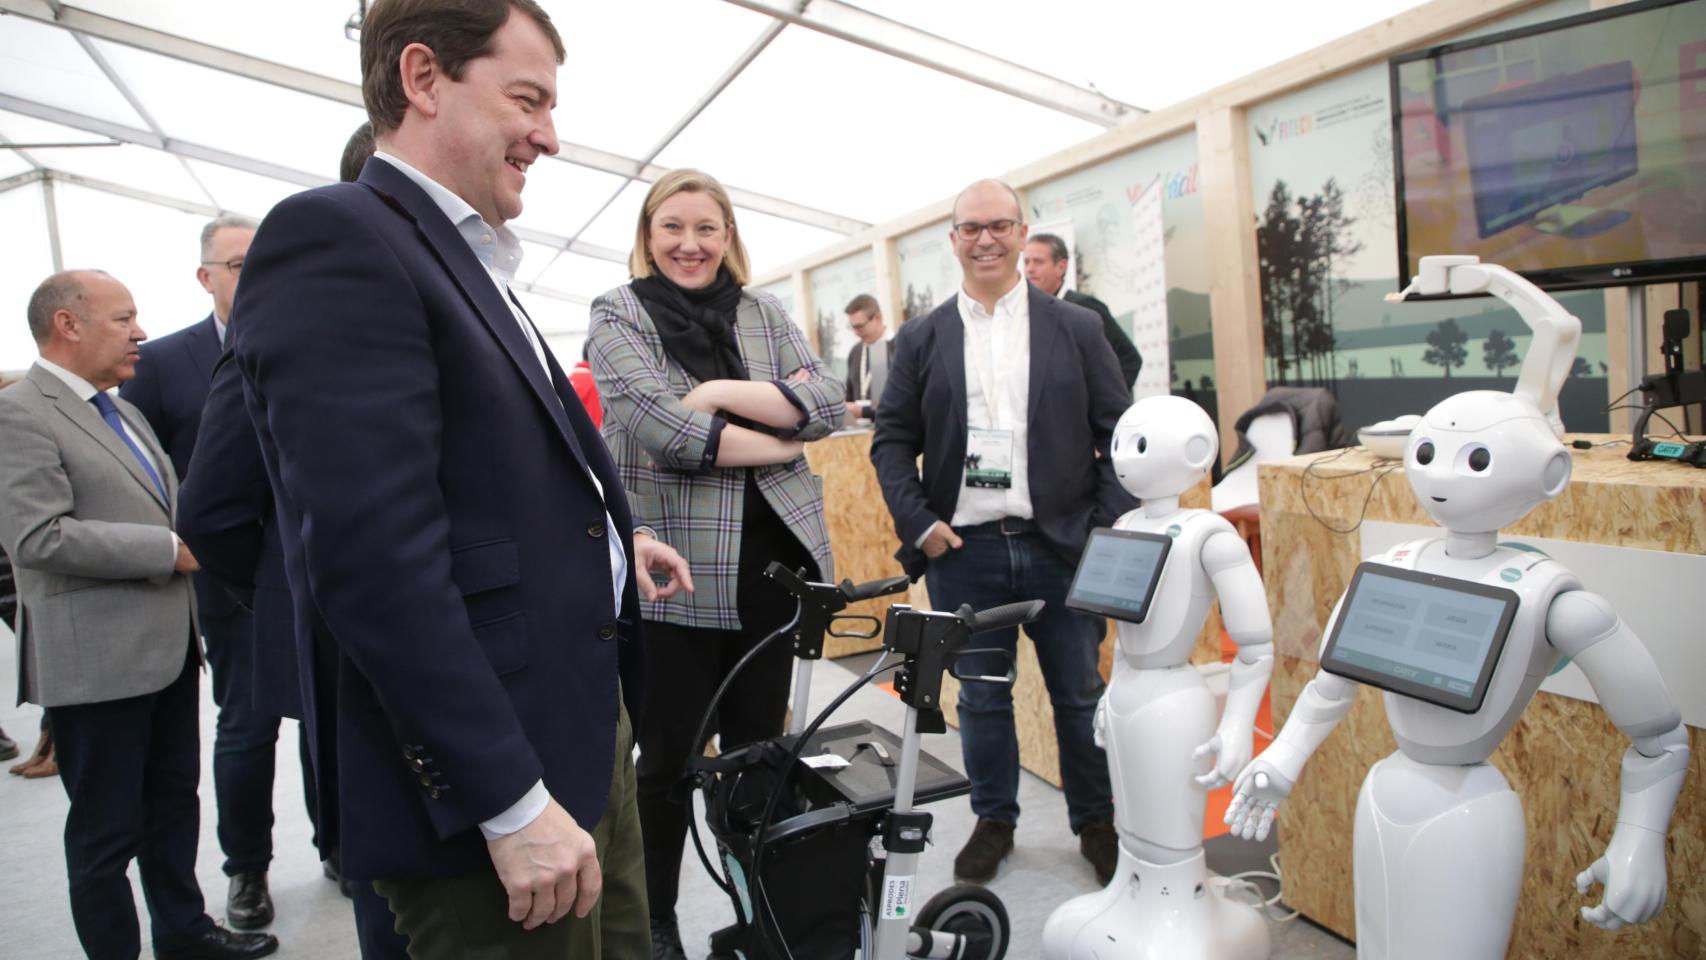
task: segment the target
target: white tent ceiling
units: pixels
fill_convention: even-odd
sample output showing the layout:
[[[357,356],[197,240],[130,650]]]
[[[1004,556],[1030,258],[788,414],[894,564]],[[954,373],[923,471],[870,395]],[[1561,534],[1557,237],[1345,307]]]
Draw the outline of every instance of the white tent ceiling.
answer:
[[[1148,108],[1167,105],[1387,17],[1417,0],[1198,0],[1190,5],[1018,0],[860,0],[862,8],[835,0],[544,0],[568,45],[555,121],[565,146],[557,161],[533,166],[518,227],[528,245],[522,273],[535,314],[556,340],[579,339],[590,298],[624,281],[636,212],[649,180],[670,166],[693,165],[712,171],[735,192],[741,229],[760,272],[942,197],[975,176],[994,175],[1069,146]],[[57,265],[102,267],[131,286],[148,332],[158,337],[204,316],[209,302],[193,278],[195,238],[204,219],[221,210],[261,216],[282,196],[333,178],[343,142],[361,120],[357,47],[344,33],[359,0],[77,0],[0,0],[0,149],[0,168],[0,317],[0,370],[20,370],[35,356],[21,314],[30,290]]]

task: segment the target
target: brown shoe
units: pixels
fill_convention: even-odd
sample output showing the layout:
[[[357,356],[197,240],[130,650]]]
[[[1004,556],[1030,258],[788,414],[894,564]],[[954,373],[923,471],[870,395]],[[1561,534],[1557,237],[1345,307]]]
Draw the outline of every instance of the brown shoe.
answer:
[[[1013,849],[1014,826],[1000,821],[980,817],[970,837],[954,860],[954,872],[957,879],[977,883],[985,883],[994,878],[1000,863]]]
[[[37,744],[29,757],[25,760],[9,768],[9,774],[27,776],[27,771],[45,761],[52,762],[53,747],[51,731],[43,728]],[[56,763],[53,768],[53,773],[58,774]]]
[[[1110,883],[1117,867],[1119,846],[1118,833],[1113,824],[1108,822],[1098,822],[1085,825],[1079,833],[1081,855],[1093,866],[1098,884],[1105,887]]]
[[[24,772],[20,775],[26,780],[39,780],[44,777],[59,777],[59,762],[50,756],[46,756],[24,768]]]

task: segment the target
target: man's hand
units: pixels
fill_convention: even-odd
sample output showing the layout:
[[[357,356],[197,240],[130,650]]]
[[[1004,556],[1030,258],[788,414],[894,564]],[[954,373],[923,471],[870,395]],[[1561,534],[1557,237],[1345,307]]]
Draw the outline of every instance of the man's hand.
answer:
[[[682,591],[695,592],[688,563],[670,546],[642,533],[637,533],[633,539],[634,544],[637,586],[645,601],[668,599]],[[665,583],[660,586],[654,582],[652,574],[655,570],[665,575]]]
[[[963,541],[946,522],[938,520],[932,527],[923,542],[921,548],[928,558],[933,559],[939,558],[950,549],[958,549],[963,546]]]
[[[180,538],[177,543],[177,550],[174,568],[174,572],[186,574],[201,570],[200,565],[186,545]]]
[[[602,876],[592,835],[579,827],[571,815],[553,799],[537,819],[517,832],[488,842],[489,853],[508,897],[508,917],[530,931],[545,923],[554,923],[573,910],[578,919],[587,916],[602,892]]]
[[[860,401],[851,401],[846,403],[847,413],[850,418],[858,419],[867,418],[870,416],[868,403]]]

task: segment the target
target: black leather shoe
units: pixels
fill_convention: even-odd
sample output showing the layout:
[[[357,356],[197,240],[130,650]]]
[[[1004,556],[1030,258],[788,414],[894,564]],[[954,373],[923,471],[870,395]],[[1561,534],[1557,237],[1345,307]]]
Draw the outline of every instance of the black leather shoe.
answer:
[[[327,859],[322,861],[323,876],[336,883],[340,893],[347,898],[353,899],[355,891],[354,882],[342,874],[341,867],[341,858],[336,851]]]
[[[268,925],[274,920],[274,909],[268,888],[266,872],[254,871],[231,876],[226,907],[226,918],[230,926],[238,930],[254,930]]]
[[[1000,863],[1013,849],[1014,826],[1000,821],[979,817],[970,838],[955,858],[954,871],[956,878],[969,882],[984,883],[994,878]]]
[[[273,954],[278,950],[279,942],[275,936],[265,933],[237,933],[217,925],[188,945],[170,950],[155,949],[156,960],[241,960],[263,957]]]
[[[1093,866],[1098,884],[1104,887],[1109,884],[1117,867],[1119,847],[1118,833],[1113,824],[1105,821],[1084,825],[1079,834],[1081,855]]]
[[[667,917],[650,917],[651,951],[652,960],[686,960],[685,950],[679,934],[679,930],[676,918],[672,915]]]

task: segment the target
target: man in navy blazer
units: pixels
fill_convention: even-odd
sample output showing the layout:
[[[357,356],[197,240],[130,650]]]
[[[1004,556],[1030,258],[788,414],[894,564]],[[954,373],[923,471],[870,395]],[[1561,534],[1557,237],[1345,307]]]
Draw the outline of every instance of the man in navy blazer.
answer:
[[[333,650],[337,666],[335,713],[342,867],[353,879],[375,881],[417,957],[597,955],[645,956],[649,951],[643,880],[604,884],[605,875],[640,858],[629,715],[640,711],[636,569],[685,576],[680,557],[635,529],[614,467],[555,359],[508,288],[522,249],[503,223],[519,214],[528,166],[558,148],[551,118],[563,46],[548,16],[531,0],[390,0],[371,8],[362,31],[363,90],[378,149],[356,182],[311,190],[279,203],[261,226],[245,267],[234,350],[275,499],[300,648]],[[323,691],[317,677],[305,693],[310,702]]]
[[[871,455],[903,549],[896,555],[913,578],[925,575],[932,606],[940,611],[1042,598],[1045,613],[1028,627],[1052,702],[1070,823],[1101,882],[1106,885],[1118,857],[1106,756],[1093,740],[1093,715],[1104,686],[1097,667],[1104,622],[1063,606],[1089,532],[1137,505],[1114,477],[1108,452],[1113,430],[1131,397],[1095,314],[1052,297],[1022,281],[1017,268],[1027,232],[1016,193],[1000,181],[978,181],[957,197],[950,237],[965,274],[961,293],[901,328],[881,406],[877,410]],[[961,686],[958,712],[976,827],[954,863],[957,876],[979,882],[991,879],[1013,845],[1019,766],[1010,690],[1004,685],[968,683]],[[1016,629],[980,636],[980,645],[1016,649]],[[1001,674],[1007,664],[972,657],[964,664],[971,673]]]
[[[228,878],[227,917],[234,928],[248,930],[270,924],[274,913],[266,874],[272,857],[273,797],[276,749],[282,711],[270,684],[257,682],[252,619],[248,611],[203,571],[192,576],[218,709],[213,766],[218,838],[225,857],[223,869]],[[197,278],[213,300],[212,314],[188,328],[143,345],[136,376],[121,388],[120,395],[142,410],[181,476],[187,480],[212,376],[227,337],[238,280],[257,225],[250,219],[227,214],[207,222],[201,233]]]

